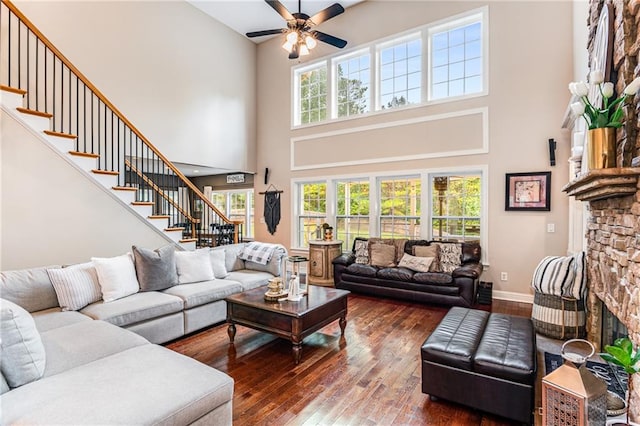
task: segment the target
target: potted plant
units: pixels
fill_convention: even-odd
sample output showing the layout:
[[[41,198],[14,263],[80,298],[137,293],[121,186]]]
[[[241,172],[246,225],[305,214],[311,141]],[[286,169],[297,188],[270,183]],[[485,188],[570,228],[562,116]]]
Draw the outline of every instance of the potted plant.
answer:
[[[605,353],[601,353],[600,356],[606,361],[617,365],[623,367],[628,376],[627,388],[626,413],[626,423],[609,423],[613,425],[620,424],[630,425],[629,418],[630,395],[631,383],[633,374],[640,372],[640,350],[636,349],[634,353],[633,342],[627,337],[616,339],[613,345],[605,345]]]
[[[569,91],[579,100],[570,105],[573,115],[585,117],[588,127],[588,144],[587,148],[589,169],[615,167],[616,156],[615,137],[616,129],[622,127],[624,116],[623,106],[628,98],[633,97],[640,88],[640,77],[635,78],[623,91],[622,95],[613,100],[614,86],[613,82],[604,82],[604,74],[600,71],[592,71],[589,75],[589,84],[582,82],[573,82],[569,84]],[[593,87],[602,95],[602,108],[593,105],[588,96]]]

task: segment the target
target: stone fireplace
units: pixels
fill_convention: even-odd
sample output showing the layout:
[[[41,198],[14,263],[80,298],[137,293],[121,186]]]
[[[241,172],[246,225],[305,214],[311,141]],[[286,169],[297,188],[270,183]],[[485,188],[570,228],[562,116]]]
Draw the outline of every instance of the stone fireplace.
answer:
[[[608,197],[593,197],[587,204],[588,216],[586,224],[588,283],[589,289],[587,329],[588,339],[599,346],[601,342],[602,313],[604,306],[627,327],[629,335],[635,345],[640,346],[640,186],[638,182],[640,150],[640,96],[636,96],[632,104],[624,109],[627,119],[623,127],[617,131],[617,169],[608,169],[605,178],[598,183],[609,192],[615,179],[627,173],[631,176],[631,193],[635,185],[635,194],[609,193]],[[613,0],[612,4],[614,13],[613,46],[613,59],[611,71],[611,81],[615,82],[617,94],[640,73],[640,0]],[[604,2],[600,0],[591,0],[588,23],[590,38],[588,49],[592,53],[595,30]],[[640,376],[636,374],[631,387],[631,419],[640,421]]]

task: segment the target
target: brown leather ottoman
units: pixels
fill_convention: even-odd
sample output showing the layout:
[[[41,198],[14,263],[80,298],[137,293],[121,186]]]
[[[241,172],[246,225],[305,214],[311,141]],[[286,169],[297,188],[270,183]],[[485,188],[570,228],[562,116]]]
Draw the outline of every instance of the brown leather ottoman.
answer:
[[[421,349],[422,363],[422,391],[433,399],[441,398],[528,424],[533,423],[536,371],[537,366],[535,334],[531,319],[464,308],[454,307],[447,314],[433,332],[426,340]]]

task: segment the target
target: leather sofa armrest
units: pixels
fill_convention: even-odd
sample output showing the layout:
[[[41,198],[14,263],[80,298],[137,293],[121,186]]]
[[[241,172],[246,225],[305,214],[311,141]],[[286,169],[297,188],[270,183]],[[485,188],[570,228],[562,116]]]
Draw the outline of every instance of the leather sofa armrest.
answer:
[[[457,277],[465,277],[475,279],[479,278],[483,270],[483,265],[480,263],[467,263],[456,269],[452,272],[452,277],[456,278]]]
[[[355,255],[352,253],[344,253],[339,256],[335,258],[332,262],[335,265],[341,265],[348,266],[354,263],[355,261]]]

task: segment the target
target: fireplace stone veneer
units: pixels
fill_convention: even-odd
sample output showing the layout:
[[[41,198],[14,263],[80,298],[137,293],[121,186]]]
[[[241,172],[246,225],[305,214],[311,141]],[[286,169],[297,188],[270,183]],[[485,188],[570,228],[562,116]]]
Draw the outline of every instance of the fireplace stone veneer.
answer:
[[[632,195],[587,202],[589,215],[586,225],[588,281],[589,289],[587,327],[588,339],[600,347],[602,312],[603,303],[628,329],[629,335],[635,345],[640,346],[640,189]],[[640,73],[640,0],[612,0],[614,11],[612,78],[618,93]],[[617,131],[617,167],[630,167],[634,158],[640,157],[640,103],[639,94],[625,110],[626,121],[623,127]],[[588,20],[589,34],[588,50],[592,53],[595,31],[604,1],[591,0]],[[631,384],[631,418],[636,422],[640,420],[640,374],[636,374]]]

